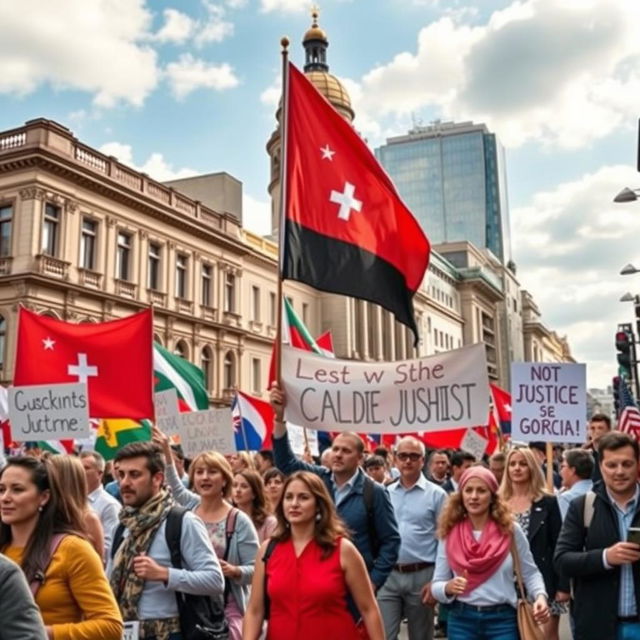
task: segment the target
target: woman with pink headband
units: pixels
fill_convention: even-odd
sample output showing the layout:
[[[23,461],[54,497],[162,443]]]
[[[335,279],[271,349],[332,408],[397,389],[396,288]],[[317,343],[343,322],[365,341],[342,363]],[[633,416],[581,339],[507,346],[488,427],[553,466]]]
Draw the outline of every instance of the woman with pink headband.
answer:
[[[523,582],[529,599],[533,601],[533,612],[537,623],[548,621],[549,613],[543,579],[532,558],[527,539],[498,495],[498,484],[493,474],[484,467],[474,466],[467,469],[460,479],[458,492],[451,495],[440,517],[438,533],[440,539],[432,586],[432,594],[440,602],[449,604],[448,636],[450,640],[518,640],[516,610],[517,598],[514,577],[514,565],[511,552],[513,539],[519,557]]]

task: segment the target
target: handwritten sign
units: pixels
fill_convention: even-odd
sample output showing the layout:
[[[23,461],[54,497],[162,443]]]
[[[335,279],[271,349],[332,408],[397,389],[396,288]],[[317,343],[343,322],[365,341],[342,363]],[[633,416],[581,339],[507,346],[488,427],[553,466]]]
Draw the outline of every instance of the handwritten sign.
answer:
[[[230,409],[224,408],[181,413],[181,425],[180,432],[181,444],[186,457],[191,458],[204,451],[217,451],[223,454],[236,452],[235,440]]]
[[[168,435],[173,435],[179,433],[181,426],[181,415],[178,406],[178,398],[176,390],[173,388],[167,390],[161,391],[154,394],[154,400],[155,418],[156,424],[161,431]]]
[[[44,440],[75,439],[88,438],[90,434],[87,387],[85,383],[62,384],[9,387],[9,414],[13,439],[18,442]]]
[[[139,640],[140,634],[140,621],[124,621],[124,629],[123,640]]]
[[[304,428],[293,424],[287,424],[287,430],[291,447],[294,453],[298,455],[303,455],[305,450]],[[319,444],[317,431],[313,430],[307,430],[307,436],[310,452],[314,455],[319,455]]]
[[[282,379],[287,399],[285,414],[286,421],[317,430],[340,431],[346,430],[369,433],[398,433],[410,431],[432,431],[483,424],[488,413],[489,391],[484,344],[476,344],[450,352],[415,360],[384,363],[366,363],[328,358],[283,345],[282,358]]]
[[[473,429],[468,429],[465,434],[460,444],[460,449],[472,454],[477,460],[481,460],[486,450],[488,440],[479,434]]]
[[[512,439],[526,442],[537,441],[567,443],[583,443],[586,438],[586,368],[584,364],[562,363],[513,363],[511,368],[512,386]]]

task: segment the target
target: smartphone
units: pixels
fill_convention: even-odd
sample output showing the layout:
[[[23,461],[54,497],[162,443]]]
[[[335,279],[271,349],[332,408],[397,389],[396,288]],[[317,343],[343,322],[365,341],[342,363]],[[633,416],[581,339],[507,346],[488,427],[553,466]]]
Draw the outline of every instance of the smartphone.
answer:
[[[627,534],[627,541],[640,545],[640,527],[629,527]]]

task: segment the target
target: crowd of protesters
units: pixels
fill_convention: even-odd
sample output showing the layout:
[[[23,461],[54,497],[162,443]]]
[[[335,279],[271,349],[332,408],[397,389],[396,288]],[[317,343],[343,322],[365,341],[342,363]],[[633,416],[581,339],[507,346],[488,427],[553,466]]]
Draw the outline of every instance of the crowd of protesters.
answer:
[[[275,387],[269,396],[275,413],[273,450],[226,455],[206,450],[190,460],[156,427],[151,441],[127,444],[108,465],[96,451],[84,451],[76,455],[47,455],[33,449],[7,459],[0,473],[0,640],[119,640],[123,637],[150,640],[257,640],[396,639],[404,626],[410,640],[448,637],[454,640],[518,640],[517,601],[527,599],[542,639],[558,640],[560,616],[568,615],[575,640],[640,640],[640,454],[636,439],[612,430],[608,417],[596,414],[589,423],[590,441],[581,448],[555,448],[552,489],[546,483],[546,457],[538,443],[511,447],[481,461],[463,450],[427,451],[422,440],[409,436],[397,440],[392,452],[383,447],[369,453],[356,433],[340,433],[320,459],[294,455],[283,418],[284,394]]]

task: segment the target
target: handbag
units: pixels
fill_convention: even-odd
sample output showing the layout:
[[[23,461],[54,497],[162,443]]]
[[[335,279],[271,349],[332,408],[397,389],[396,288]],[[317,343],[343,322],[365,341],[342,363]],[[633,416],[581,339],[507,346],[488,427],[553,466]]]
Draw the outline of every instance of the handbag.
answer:
[[[521,640],[545,640],[542,630],[535,620],[533,613],[533,606],[526,600],[525,595],[522,578],[520,560],[514,537],[512,535],[511,546],[511,550],[515,573],[519,589],[519,595],[516,609],[517,615],[517,624],[519,633]]]

